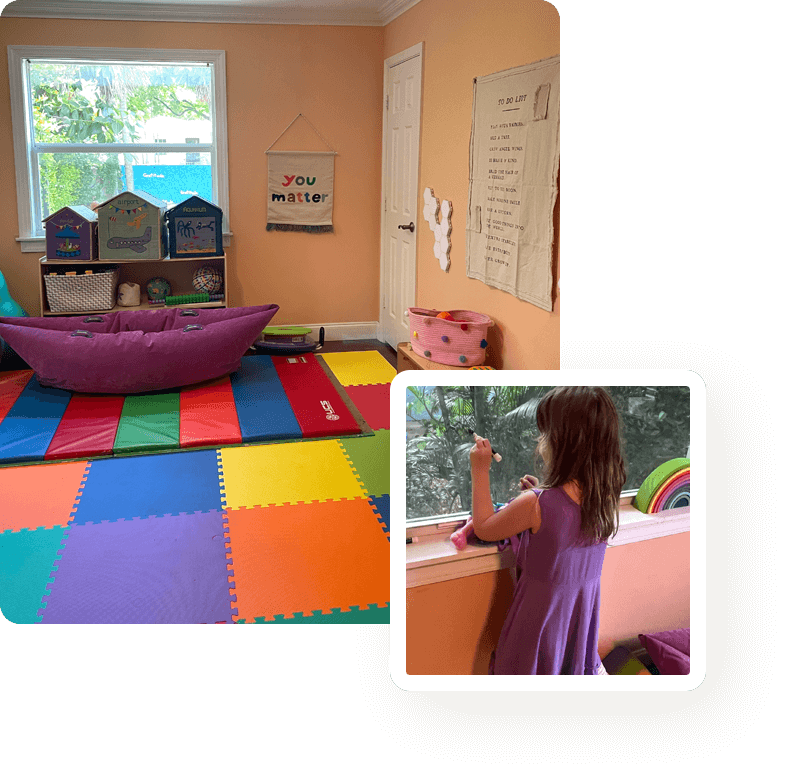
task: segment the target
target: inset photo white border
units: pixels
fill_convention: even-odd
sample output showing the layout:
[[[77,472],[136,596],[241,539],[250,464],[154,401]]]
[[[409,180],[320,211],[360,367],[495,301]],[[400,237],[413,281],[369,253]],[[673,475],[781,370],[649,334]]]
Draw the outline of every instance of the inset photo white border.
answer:
[[[390,461],[391,483],[390,524],[391,552],[391,601],[390,676],[395,685],[406,691],[574,691],[578,692],[651,691],[661,692],[694,690],[703,682],[706,671],[706,563],[705,556],[706,542],[705,427],[706,417],[705,384],[697,373],[680,370],[572,370],[550,371],[442,371],[403,371],[393,379],[390,395],[391,414]],[[527,676],[407,674],[407,605],[406,438],[406,391],[409,386],[548,386],[672,386],[687,386],[690,391],[690,414],[691,504],[688,511],[672,509],[667,512],[642,515],[624,531],[633,536],[625,542],[645,540],[676,532],[690,532],[690,671],[689,675]],[[472,574],[482,569],[470,561]]]

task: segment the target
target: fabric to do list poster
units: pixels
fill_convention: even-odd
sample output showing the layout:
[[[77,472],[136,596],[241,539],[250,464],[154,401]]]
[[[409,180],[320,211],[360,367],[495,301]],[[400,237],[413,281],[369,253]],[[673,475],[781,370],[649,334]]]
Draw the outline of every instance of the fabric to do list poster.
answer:
[[[559,100],[560,56],[475,79],[474,83],[473,114],[470,148],[470,178],[466,246],[467,275],[518,297],[548,311],[552,311],[552,284],[553,212],[558,193],[557,179],[559,164]]]

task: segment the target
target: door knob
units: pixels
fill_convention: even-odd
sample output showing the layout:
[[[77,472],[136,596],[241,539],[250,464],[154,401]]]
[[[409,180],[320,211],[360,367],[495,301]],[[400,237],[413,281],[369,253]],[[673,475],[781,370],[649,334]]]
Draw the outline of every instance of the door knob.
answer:
[[[398,229],[400,229],[409,230],[411,233],[414,232],[415,226],[413,222],[410,222],[409,225],[398,225]]]

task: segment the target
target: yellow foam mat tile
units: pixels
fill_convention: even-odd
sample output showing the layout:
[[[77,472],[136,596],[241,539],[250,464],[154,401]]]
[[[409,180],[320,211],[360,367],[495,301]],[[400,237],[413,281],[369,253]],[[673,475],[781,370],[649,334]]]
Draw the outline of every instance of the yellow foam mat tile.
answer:
[[[365,490],[354,468],[346,458],[338,439],[316,441],[305,441],[258,446],[221,448],[219,458],[221,489],[225,508],[232,509],[360,498],[365,498]]]
[[[372,350],[353,352],[338,352],[322,354],[321,357],[326,363],[341,384],[345,386],[377,384],[389,384],[396,375],[396,371],[381,354]]]

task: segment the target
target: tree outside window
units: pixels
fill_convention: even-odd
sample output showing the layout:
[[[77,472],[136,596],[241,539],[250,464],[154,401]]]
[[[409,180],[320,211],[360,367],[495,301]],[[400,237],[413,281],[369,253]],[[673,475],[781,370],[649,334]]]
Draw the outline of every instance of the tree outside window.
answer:
[[[470,511],[471,484],[468,455],[473,442],[471,430],[488,439],[503,458],[491,468],[491,485],[494,502],[505,502],[519,493],[519,479],[527,473],[537,474],[539,464],[534,457],[537,438],[536,411],[540,398],[551,388],[544,386],[445,387],[416,386],[407,388],[406,492],[408,520]],[[621,416],[624,449],[628,475],[624,491],[636,490],[653,469],[668,459],[687,456],[689,448],[690,392],[688,387],[650,386],[608,387]]]

